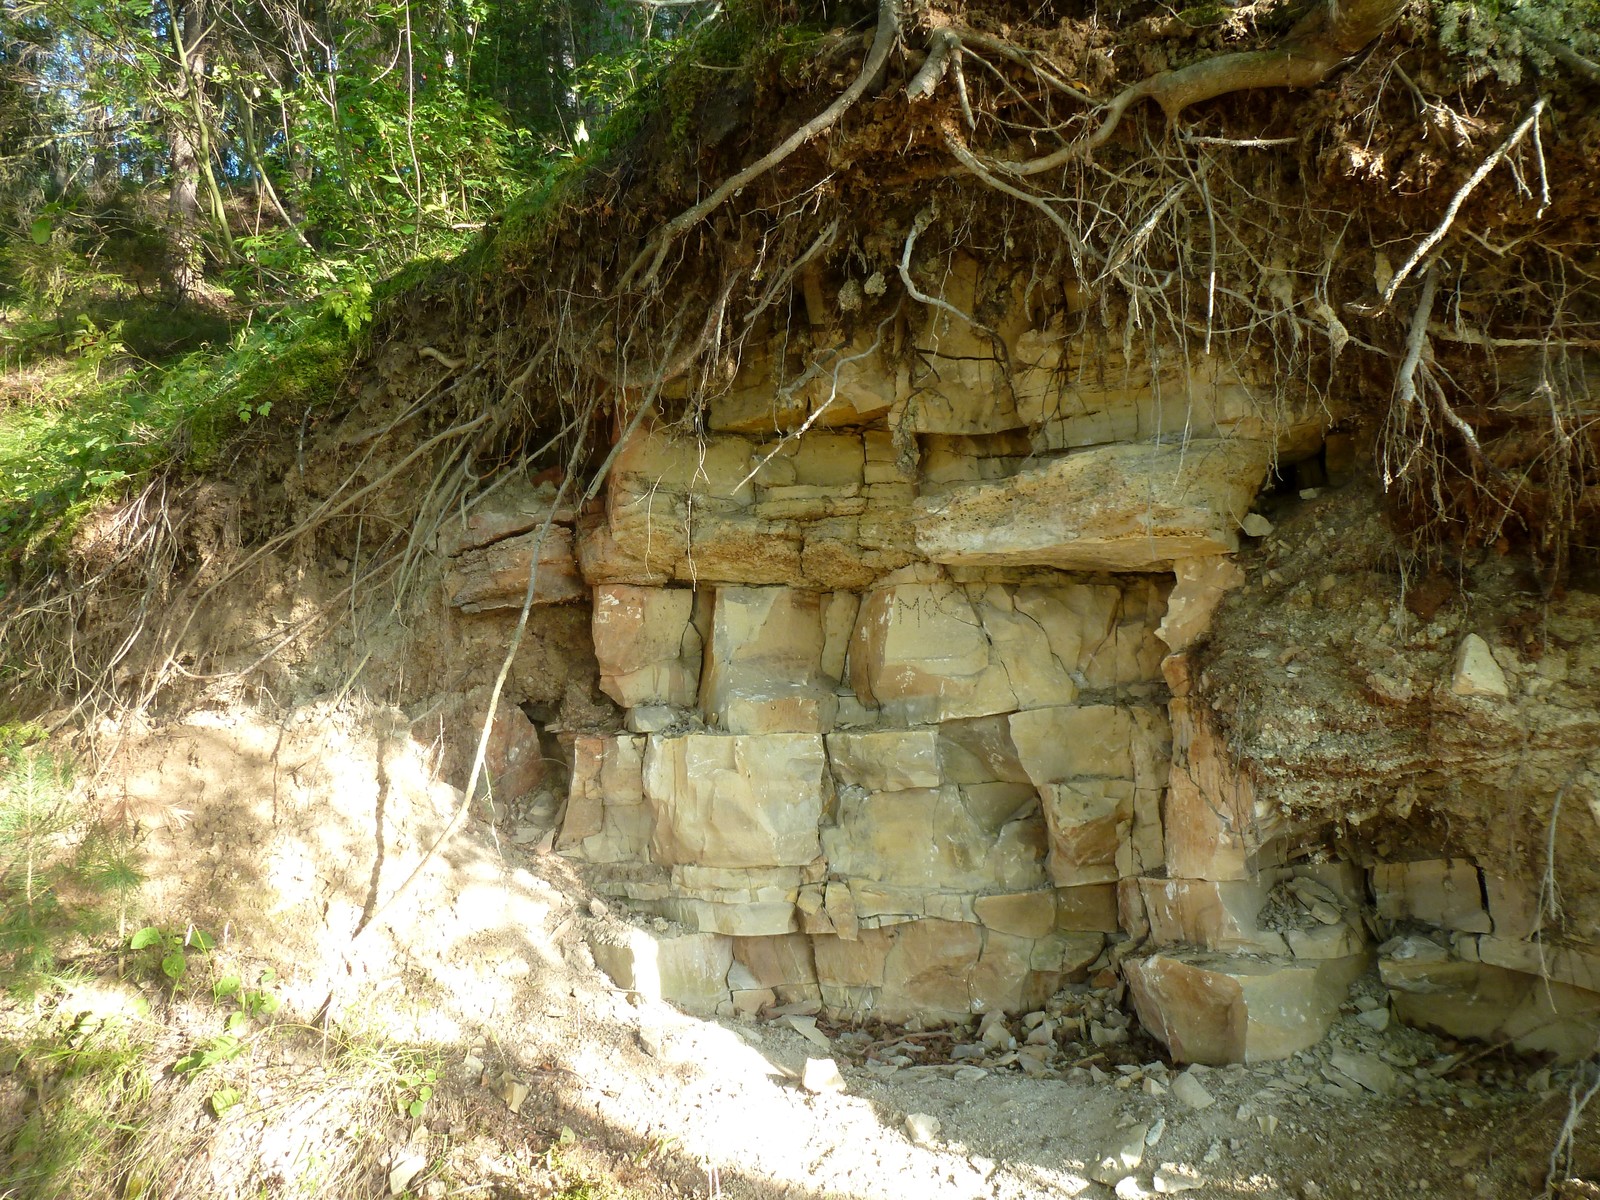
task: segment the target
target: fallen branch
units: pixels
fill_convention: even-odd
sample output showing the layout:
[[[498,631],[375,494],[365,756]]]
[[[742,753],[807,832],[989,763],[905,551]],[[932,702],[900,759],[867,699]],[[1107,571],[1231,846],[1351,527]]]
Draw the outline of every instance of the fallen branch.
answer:
[[[743,188],[787,158],[803,145],[830,129],[866,92],[883,70],[900,29],[896,0],[879,0],[878,23],[870,50],[858,76],[830,106],[797,129],[780,144],[754,163],[733,175],[699,203],[681,213],[661,227],[654,239],[639,251],[619,281],[619,289],[626,289],[636,283],[641,290],[654,287],[667,252],[678,239]]]

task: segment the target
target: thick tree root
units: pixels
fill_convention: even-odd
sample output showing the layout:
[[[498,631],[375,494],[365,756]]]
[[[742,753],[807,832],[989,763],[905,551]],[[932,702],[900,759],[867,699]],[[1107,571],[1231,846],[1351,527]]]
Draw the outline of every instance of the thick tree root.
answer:
[[[1274,49],[1226,54],[1153,75],[1123,90],[1109,102],[1100,125],[1091,133],[1047,155],[1019,162],[994,161],[993,169],[1020,177],[1048,172],[1089,153],[1110,140],[1130,107],[1147,98],[1159,103],[1170,121],[1189,106],[1231,93],[1255,88],[1308,88],[1316,85],[1394,25],[1405,5],[1404,0],[1350,0],[1337,6],[1319,5],[1293,28],[1284,43]]]

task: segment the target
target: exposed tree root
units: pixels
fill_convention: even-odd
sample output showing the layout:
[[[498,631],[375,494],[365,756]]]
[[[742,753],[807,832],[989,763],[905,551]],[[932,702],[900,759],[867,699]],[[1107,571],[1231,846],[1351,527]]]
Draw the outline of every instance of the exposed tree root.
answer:
[[[679,214],[659,229],[650,243],[640,250],[618,282],[619,291],[636,286],[642,291],[654,288],[669,249],[683,235],[738,192],[790,156],[803,145],[830,129],[869,89],[882,73],[900,30],[897,0],[879,0],[878,23],[871,47],[858,76],[832,104],[797,129],[763,157],[730,177],[701,202]]]
[[[1021,162],[995,161],[995,169],[1025,177],[1051,171],[1104,145],[1116,131],[1130,107],[1147,98],[1158,102],[1170,122],[1191,105],[1239,91],[1260,88],[1309,88],[1322,82],[1334,71],[1394,25],[1405,6],[1404,0],[1349,0],[1341,5],[1317,5],[1290,33],[1284,43],[1273,49],[1222,54],[1184,67],[1155,74],[1123,90],[1107,104],[1101,123],[1094,131],[1047,155]]]

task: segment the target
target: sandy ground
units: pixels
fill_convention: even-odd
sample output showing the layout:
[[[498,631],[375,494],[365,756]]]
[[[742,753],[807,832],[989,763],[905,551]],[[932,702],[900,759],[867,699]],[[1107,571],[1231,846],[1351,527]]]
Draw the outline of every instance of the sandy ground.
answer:
[[[594,967],[586,939],[627,916],[595,902],[567,861],[505,835],[551,817],[549,802],[509,814],[500,829],[469,816],[409,886],[393,897],[454,814],[458,793],[437,782],[394,711],[307,707],[273,722],[246,708],[217,709],[132,739],[124,768],[100,790],[144,814],[153,921],[224,930],[216,969],[275,970],[284,1008],[252,1036],[249,1053],[196,1079],[161,1077],[152,1104],[180,1114],[188,1155],[161,1195],[607,1196],[930,1198],[1127,1197],[1183,1191],[1203,1197],[1539,1196],[1576,1086],[1591,1076],[1384,1023],[1373,979],[1362,984],[1330,1038],[1287,1062],[1183,1071],[1117,1007],[1121,986],[1067,988],[1046,1011],[1067,1033],[1026,1063],[1015,1052],[1041,1018],[1018,1015],[981,1044],[978,1030],[852,1029],[790,1013],[763,1020],[701,1020],[617,989]],[[405,1083],[340,1103],[354,1042],[426,1062],[433,1091],[418,1117],[404,1115]],[[137,982],[174,1048],[219,1023],[208,1001]],[[1600,1176],[1600,1143],[1592,1111],[1578,1119],[1571,1176]],[[802,1085],[808,1059],[832,1059],[843,1087],[813,1092]],[[223,1084],[238,1086],[243,1101],[217,1120],[203,1104]],[[1117,1033],[1098,1046],[1075,1032],[1095,1022]],[[332,1159],[341,1163],[338,1190],[315,1183]]]

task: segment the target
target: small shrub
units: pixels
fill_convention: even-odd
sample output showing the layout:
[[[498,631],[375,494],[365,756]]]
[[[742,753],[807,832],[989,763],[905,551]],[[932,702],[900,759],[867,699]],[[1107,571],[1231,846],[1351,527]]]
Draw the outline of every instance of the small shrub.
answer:
[[[93,816],[72,789],[72,764],[63,756],[37,747],[4,751],[5,739],[0,738],[0,980],[15,990],[31,991],[56,966],[73,940],[105,931],[122,911],[122,905],[141,880],[131,860],[131,838]]]

